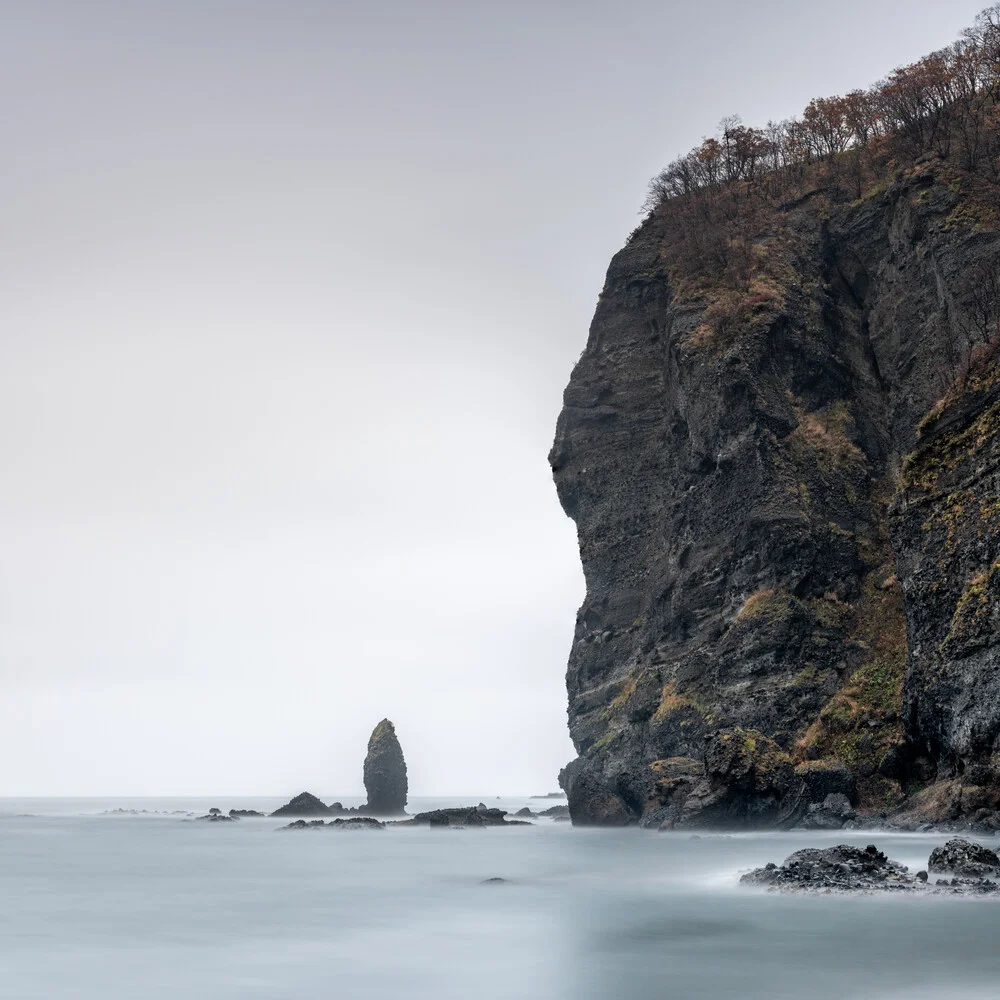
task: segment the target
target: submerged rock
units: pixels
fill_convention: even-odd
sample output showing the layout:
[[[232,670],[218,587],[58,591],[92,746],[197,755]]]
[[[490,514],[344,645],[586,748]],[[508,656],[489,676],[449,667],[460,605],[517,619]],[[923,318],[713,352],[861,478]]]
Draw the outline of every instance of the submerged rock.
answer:
[[[384,718],[374,729],[369,740],[367,755],[364,762],[363,778],[368,798],[367,809],[379,815],[402,815],[405,811],[408,787],[406,766],[402,751],[392,722]]]
[[[949,841],[942,847],[935,849],[930,856],[928,863],[928,872],[948,872],[956,875],[970,877],[982,877],[1000,872],[1000,857],[992,850],[962,838],[956,838]]]
[[[330,814],[330,809],[320,799],[308,792],[302,792],[283,806],[271,813],[272,817],[297,816],[320,816]]]

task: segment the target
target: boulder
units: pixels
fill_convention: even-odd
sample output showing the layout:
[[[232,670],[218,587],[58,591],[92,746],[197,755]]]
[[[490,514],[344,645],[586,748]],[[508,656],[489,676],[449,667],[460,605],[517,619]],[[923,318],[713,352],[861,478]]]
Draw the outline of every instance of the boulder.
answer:
[[[319,816],[328,815],[330,810],[320,799],[308,792],[302,792],[283,806],[273,812],[271,816],[277,817],[294,816]]]
[[[1000,872],[1000,857],[990,849],[961,838],[956,838],[947,842],[943,847],[937,848],[931,853],[928,863],[928,872],[946,872],[965,877],[983,877]]]
[[[822,803],[813,803],[809,806],[802,825],[809,829],[841,829],[847,821],[855,818],[856,814],[847,796],[839,792],[827,794]]]
[[[918,884],[903,865],[889,859],[872,844],[863,849],[847,844],[823,849],[807,848],[791,854],[780,867],[772,863],[743,875],[740,880],[741,884],[759,885],[774,889],[794,889],[812,891],[840,890],[849,891],[902,890]]]
[[[379,815],[404,815],[408,789],[406,763],[392,722],[384,718],[373,730],[368,745],[368,751],[364,762],[363,777],[368,799],[366,810]]]
[[[448,808],[421,813],[397,825],[425,825],[433,827],[477,827],[523,825],[519,822],[505,820],[506,812],[500,809],[490,808],[480,803],[479,806]]]

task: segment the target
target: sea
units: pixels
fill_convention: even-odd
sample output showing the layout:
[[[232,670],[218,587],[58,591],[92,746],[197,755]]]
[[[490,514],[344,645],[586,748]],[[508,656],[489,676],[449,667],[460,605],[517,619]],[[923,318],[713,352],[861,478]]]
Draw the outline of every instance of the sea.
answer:
[[[548,1000],[838,998],[992,998],[1000,997],[1000,899],[960,897],[781,895],[738,885],[740,873],[806,846],[874,842],[892,858],[921,869],[942,835],[802,832],[722,835],[577,828],[547,819],[522,827],[455,830],[399,827],[381,831],[281,830],[285,820],[261,818],[221,824],[197,821],[210,807],[273,810],[280,798],[203,799],[0,799],[0,994],[3,998],[282,1000],[373,998]],[[560,799],[485,799],[490,807],[543,809]],[[411,811],[477,803],[477,797],[410,800]]]

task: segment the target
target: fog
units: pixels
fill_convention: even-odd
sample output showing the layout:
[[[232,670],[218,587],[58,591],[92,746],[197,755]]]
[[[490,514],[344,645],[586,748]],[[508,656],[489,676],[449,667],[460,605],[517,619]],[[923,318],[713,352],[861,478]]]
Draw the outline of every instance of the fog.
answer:
[[[983,2],[597,3],[73,2],[0,5],[4,208],[0,242],[0,679],[0,795],[359,793],[366,737],[383,715],[396,722],[415,795],[547,792],[573,751],[566,733],[564,669],[583,588],[572,525],[560,511],[546,461],[563,388],[581,348],[609,259],[636,224],[647,178],[734,112],[755,124],[797,113],[810,97],[847,91],[952,40]]]

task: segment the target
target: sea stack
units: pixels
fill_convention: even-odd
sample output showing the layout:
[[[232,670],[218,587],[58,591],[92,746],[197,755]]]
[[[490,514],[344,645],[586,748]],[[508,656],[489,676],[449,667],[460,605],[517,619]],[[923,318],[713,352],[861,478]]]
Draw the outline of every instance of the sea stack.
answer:
[[[368,798],[367,809],[378,815],[399,815],[404,813],[407,797],[407,776],[405,760],[392,722],[384,718],[374,729],[369,740],[363,773],[365,786]]]

